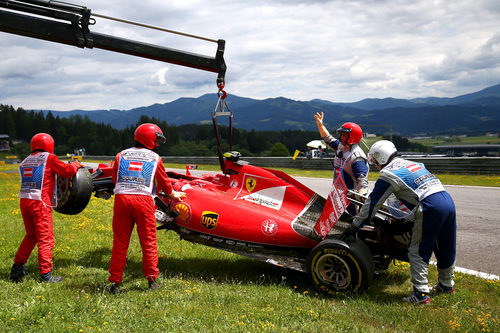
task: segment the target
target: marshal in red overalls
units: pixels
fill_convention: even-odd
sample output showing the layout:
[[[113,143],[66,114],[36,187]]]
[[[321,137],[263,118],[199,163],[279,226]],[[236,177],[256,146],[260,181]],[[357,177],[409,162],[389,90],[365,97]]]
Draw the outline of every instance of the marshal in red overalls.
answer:
[[[131,234],[136,223],[143,257],[143,273],[148,280],[150,289],[155,289],[159,286],[155,281],[159,275],[156,230],[155,206],[152,194],[156,191],[155,186],[169,196],[178,200],[182,199],[186,194],[174,191],[164,168],[161,157],[151,150],[159,146],[160,141],[165,143],[165,138],[160,128],[153,124],[142,124],[136,130],[134,136],[136,147],[127,149],[117,154],[113,168],[113,181],[115,185],[115,196],[113,222],[113,246],[109,274],[109,281],[113,283],[111,293],[119,293],[118,286],[122,281]]]
[[[15,256],[10,278],[15,281],[20,281],[26,273],[24,266],[36,245],[38,245],[38,255],[39,271],[44,282],[59,282],[61,278],[52,277],[52,250],[55,244],[53,228],[52,209],[52,199],[54,195],[56,176],[69,177],[74,176],[81,165],[77,162],[68,164],[61,161],[53,154],[54,148],[54,140],[48,133],[38,133],[31,139],[31,147],[32,153],[21,163],[19,170],[21,179],[20,200],[20,207],[24,222],[26,233]]]

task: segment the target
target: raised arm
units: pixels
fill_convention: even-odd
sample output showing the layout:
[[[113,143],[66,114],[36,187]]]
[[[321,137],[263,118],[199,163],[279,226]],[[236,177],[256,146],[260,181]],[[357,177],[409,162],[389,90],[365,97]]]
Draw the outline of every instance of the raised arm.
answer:
[[[326,128],[323,123],[324,118],[324,114],[322,111],[321,113],[317,112],[314,117],[315,118],[318,129],[320,135],[327,143],[335,140],[335,138],[330,134]]]

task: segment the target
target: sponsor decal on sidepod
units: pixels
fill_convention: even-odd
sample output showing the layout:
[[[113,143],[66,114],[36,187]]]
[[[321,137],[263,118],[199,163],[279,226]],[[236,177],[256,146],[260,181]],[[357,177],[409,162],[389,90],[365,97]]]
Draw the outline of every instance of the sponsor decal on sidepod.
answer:
[[[206,228],[210,230],[216,228],[219,215],[217,213],[209,211],[203,211],[201,218],[201,224]]]
[[[181,202],[175,205],[173,209],[174,210],[178,213],[177,220],[183,223],[189,224],[191,219],[191,210],[190,206],[187,203]]]

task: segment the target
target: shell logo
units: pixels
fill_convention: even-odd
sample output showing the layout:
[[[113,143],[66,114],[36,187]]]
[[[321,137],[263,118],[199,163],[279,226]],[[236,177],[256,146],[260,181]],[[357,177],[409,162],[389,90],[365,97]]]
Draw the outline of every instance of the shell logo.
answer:
[[[186,203],[182,202],[176,204],[173,209],[175,211],[179,214],[176,218],[177,221],[184,223],[189,224],[189,223],[191,219],[191,209],[189,205]]]

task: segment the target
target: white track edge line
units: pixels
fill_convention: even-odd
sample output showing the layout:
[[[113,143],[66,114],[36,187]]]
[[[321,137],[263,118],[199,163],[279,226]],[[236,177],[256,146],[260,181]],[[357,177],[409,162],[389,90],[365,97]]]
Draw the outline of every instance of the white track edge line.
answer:
[[[488,280],[500,280],[500,277],[497,275],[481,272],[465,268],[459,267],[455,267],[455,272],[457,272],[475,276],[478,277]],[[431,261],[430,263],[435,266],[436,262],[435,261]]]

